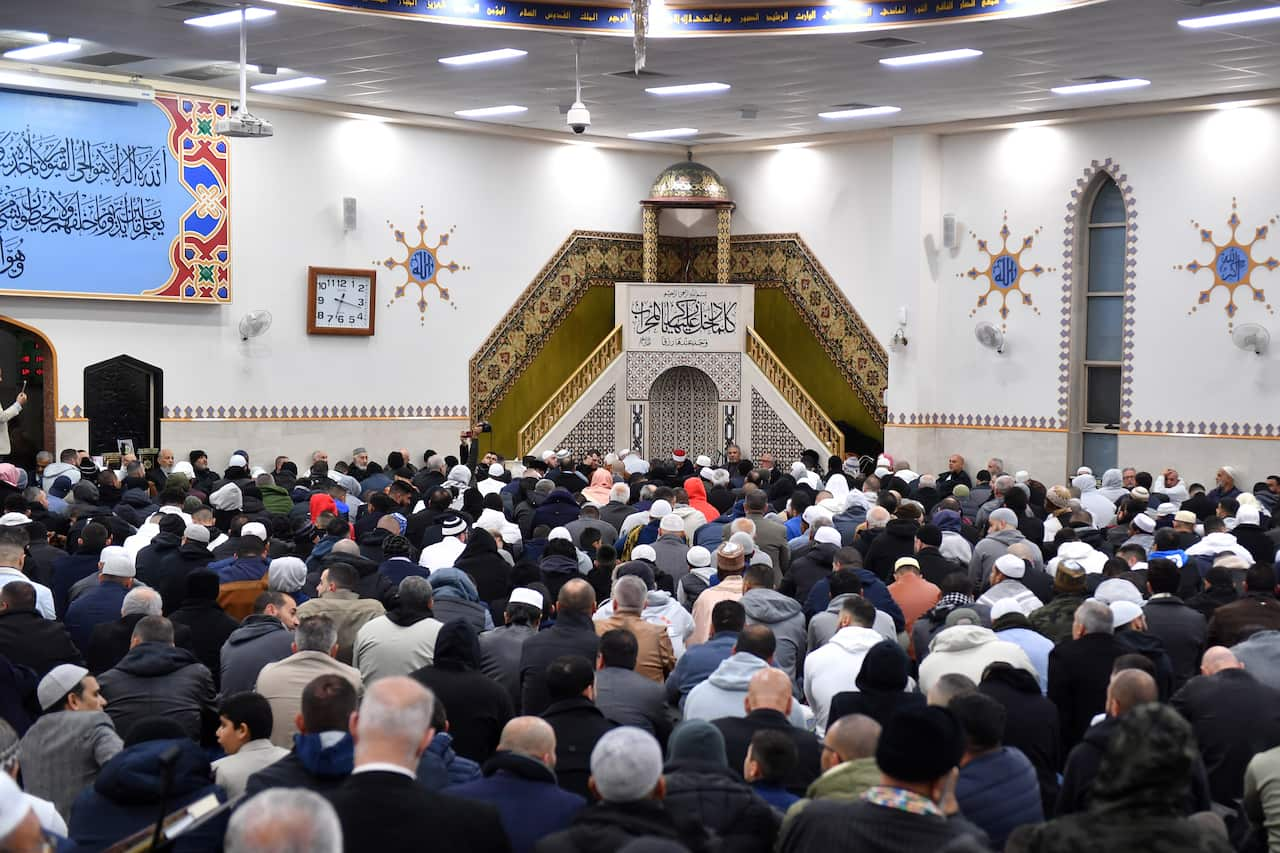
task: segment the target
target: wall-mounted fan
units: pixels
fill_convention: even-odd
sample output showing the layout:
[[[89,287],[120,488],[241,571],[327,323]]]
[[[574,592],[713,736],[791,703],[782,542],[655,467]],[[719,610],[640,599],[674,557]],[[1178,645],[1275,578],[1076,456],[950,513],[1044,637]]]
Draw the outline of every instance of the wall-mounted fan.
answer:
[[[1253,352],[1258,355],[1262,355],[1268,348],[1270,335],[1266,328],[1258,324],[1246,323],[1235,327],[1232,333],[1233,343],[1240,349]]]
[[[247,341],[251,338],[259,337],[270,328],[272,321],[272,314],[266,310],[255,310],[247,313],[241,317],[238,328],[242,341]]]
[[[981,345],[1000,354],[1004,353],[1006,345],[1006,338],[1003,332],[996,328],[992,323],[983,321],[977,324],[975,328],[975,336]]]

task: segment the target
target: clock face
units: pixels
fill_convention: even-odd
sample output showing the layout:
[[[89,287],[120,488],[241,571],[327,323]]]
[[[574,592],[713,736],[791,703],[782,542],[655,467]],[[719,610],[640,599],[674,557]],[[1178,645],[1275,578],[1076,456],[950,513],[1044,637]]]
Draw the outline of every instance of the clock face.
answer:
[[[308,331],[317,334],[372,334],[374,325],[375,276],[374,272],[312,269],[313,282],[309,307]]]

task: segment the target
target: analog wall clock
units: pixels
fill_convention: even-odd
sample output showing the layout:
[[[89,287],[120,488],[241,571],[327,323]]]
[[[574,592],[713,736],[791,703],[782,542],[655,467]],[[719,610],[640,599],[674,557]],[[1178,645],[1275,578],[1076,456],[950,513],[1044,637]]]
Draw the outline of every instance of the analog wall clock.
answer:
[[[375,331],[376,270],[346,269],[319,267],[309,267],[308,273],[307,330],[309,334],[326,335],[372,336]]]

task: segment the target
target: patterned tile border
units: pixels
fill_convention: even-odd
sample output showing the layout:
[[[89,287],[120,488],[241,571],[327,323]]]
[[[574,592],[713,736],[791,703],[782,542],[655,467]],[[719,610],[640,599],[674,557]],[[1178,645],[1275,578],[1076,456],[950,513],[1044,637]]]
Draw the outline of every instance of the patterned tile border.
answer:
[[[287,420],[374,420],[407,419],[467,419],[467,405],[367,406],[228,406],[203,405],[191,406],[175,405],[162,407],[161,419],[172,421],[205,420],[233,420],[256,421]],[[57,420],[63,421],[85,420],[83,407],[78,404],[72,406],[61,405]]]
[[[1141,420],[1131,422],[1127,428],[1121,431],[1121,435],[1176,435],[1213,438],[1280,439],[1280,425],[1214,422],[1162,421]]]
[[[1065,429],[1055,418],[1020,416],[987,415],[944,413],[900,413],[889,413],[886,427],[953,427],[999,429],[1046,430],[1061,431]]]
[[[1134,353],[1135,297],[1138,227],[1135,195],[1126,175],[1112,158],[1101,161],[1094,160],[1083,172],[1071,194],[1064,220],[1064,234],[1059,359],[1059,427],[1068,428],[1069,420],[1072,293],[1077,255],[1076,236],[1087,224],[1088,211],[1079,209],[1086,194],[1102,172],[1109,175],[1122,194],[1126,216],[1126,235],[1122,356],[1121,431],[1129,429],[1132,410],[1132,386]]]

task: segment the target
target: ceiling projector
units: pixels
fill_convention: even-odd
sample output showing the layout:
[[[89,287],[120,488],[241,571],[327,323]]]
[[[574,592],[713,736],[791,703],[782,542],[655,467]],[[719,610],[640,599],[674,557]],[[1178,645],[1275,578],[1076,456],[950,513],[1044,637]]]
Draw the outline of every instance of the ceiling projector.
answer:
[[[257,117],[247,112],[242,114],[237,112],[228,117],[218,120],[215,124],[215,132],[223,136],[234,138],[265,138],[272,137],[274,132],[272,124],[268,121]]]

